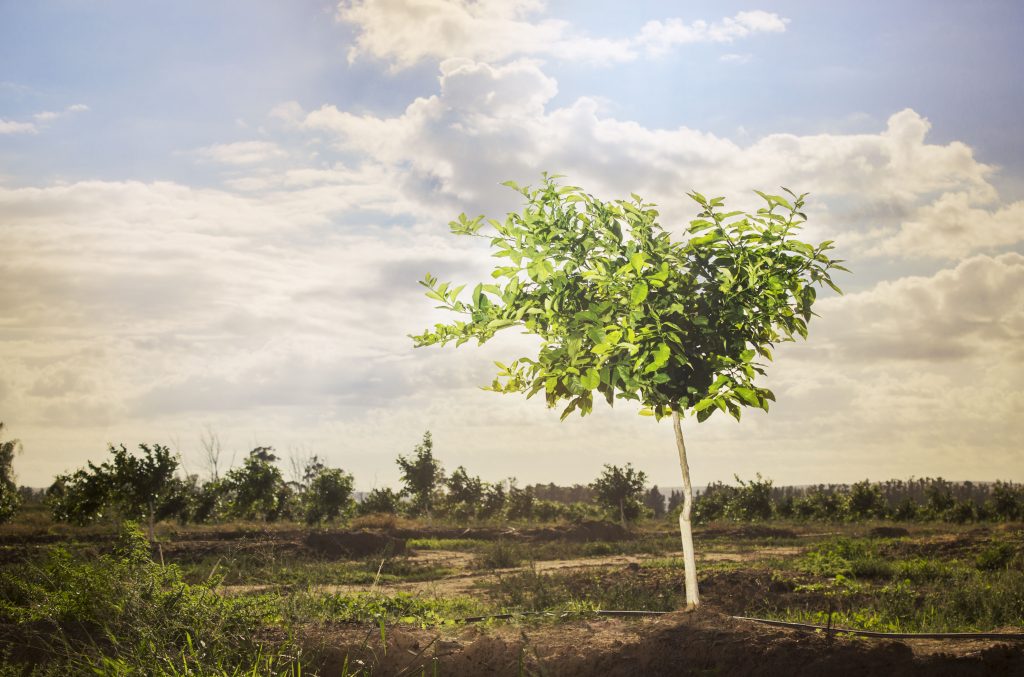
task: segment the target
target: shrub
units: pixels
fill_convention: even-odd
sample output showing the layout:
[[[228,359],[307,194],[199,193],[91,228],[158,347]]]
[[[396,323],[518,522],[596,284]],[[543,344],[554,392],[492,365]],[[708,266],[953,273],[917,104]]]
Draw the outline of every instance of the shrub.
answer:
[[[873,484],[866,479],[852,485],[849,495],[848,506],[851,517],[855,519],[876,518],[884,517],[887,512],[881,489],[877,484]]]
[[[224,489],[230,497],[230,511],[235,516],[248,519],[261,518],[267,521],[274,521],[281,516],[288,493],[280,469],[273,464],[277,459],[272,447],[257,447],[250,452],[242,467],[231,470],[226,474],[223,484]]]
[[[0,524],[7,521],[14,515],[21,503],[21,498],[16,485],[12,466],[15,453],[20,449],[20,442],[16,440],[3,441],[0,438]],[[4,424],[0,421],[0,434],[3,434]]]
[[[1012,544],[1004,542],[992,544],[978,554],[976,558],[976,565],[978,569],[985,571],[993,571],[1008,568],[1016,553],[1016,549]]]
[[[335,520],[348,515],[352,512],[353,476],[337,468],[320,468],[311,478],[303,496],[306,509],[306,522],[312,524],[324,521]]]
[[[703,492],[695,498],[693,509],[693,521],[698,524],[705,524],[717,519],[723,518],[726,514],[727,508],[737,490],[719,481],[707,486]],[[673,510],[677,514],[681,507],[681,503]]]
[[[523,546],[501,539],[486,544],[476,561],[481,568],[491,569],[510,568],[519,566],[525,558]]]
[[[917,519],[920,514],[920,509],[916,502],[908,496],[903,498],[896,506],[893,512],[894,519],[901,521],[912,521]]]
[[[360,515],[381,514],[395,515],[399,512],[401,498],[398,493],[389,488],[375,488],[369,492],[357,506],[357,511]]]
[[[533,492],[529,489],[519,489],[514,482],[510,484],[506,506],[506,515],[509,520],[529,520],[533,515],[533,509],[535,500]]]
[[[734,475],[739,485],[731,497],[726,507],[726,516],[732,519],[749,521],[770,519],[772,512],[772,480],[764,478],[758,473],[755,479],[745,483],[738,475]]]
[[[1024,517],[1024,486],[1016,485],[997,481],[991,488],[991,511],[999,518],[1005,520],[1016,520]]]

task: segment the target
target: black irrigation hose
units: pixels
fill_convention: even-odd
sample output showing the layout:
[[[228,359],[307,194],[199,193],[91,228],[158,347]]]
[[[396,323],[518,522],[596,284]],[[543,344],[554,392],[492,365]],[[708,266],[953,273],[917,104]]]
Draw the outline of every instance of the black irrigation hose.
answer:
[[[836,634],[840,633],[866,637],[896,639],[983,639],[1024,640],[1024,633],[959,633],[953,632],[941,633],[898,633],[858,630],[809,624],[789,622],[738,616],[732,616],[733,619],[760,623],[768,625],[803,630],[815,631],[819,630]]]
[[[732,619],[806,631],[823,631],[834,634],[846,634],[865,637],[891,639],[973,639],[1024,640],[1024,633],[899,633],[868,631],[765,619],[739,616],[730,616]],[[557,612],[531,612],[509,613],[461,618],[455,622],[472,623],[492,620],[507,620],[523,616],[551,616],[564,617],[577,614],[591,613],[602,616],[621,617],[636,617],[659,616],[670,613],[663,611],[627,610],[597,610],[589,612],[575,612],[571,611]]]

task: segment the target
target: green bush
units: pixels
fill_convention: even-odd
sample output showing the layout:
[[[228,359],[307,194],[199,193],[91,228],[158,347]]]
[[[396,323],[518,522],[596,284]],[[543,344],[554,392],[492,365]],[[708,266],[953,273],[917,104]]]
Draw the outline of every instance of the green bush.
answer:
[[[733,493],[726,507],[726,516],[732,519],[748,521],[767,520],[772,516],[773,509],[772,498],[772,480],[763,478],[758,472],[755,479],[745,482],[738,475],[734,476],[739,485],[738,489]]]
[[[979,570],[988,571],[994,571],[1008,568],[1012,560],[1014,560],[1016,553],[1016,549],[1012,544],[1004,542],[992,544],[978,554],[976,558],[976,565]]]
[[[399,512],[401,500],[401,496],[390,488],[375,488],[369,492],[357,506],[357,511],[359,515],[380,514],[388,514],[393,515]]]

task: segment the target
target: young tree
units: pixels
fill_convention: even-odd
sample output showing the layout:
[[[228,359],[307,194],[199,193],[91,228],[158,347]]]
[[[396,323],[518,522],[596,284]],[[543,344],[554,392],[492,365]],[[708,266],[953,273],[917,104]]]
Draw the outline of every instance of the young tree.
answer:
[[[657,485],[655,485],[644,494],[643,502],[644,506],[651,510],[655,519],[659,519],[665,515],[666,509],[664,496],[660,491]]]
[[[155,444],[151,446],[144,444],[139,445],[140,455],[132,455],[123,444],[118,447],[110,446],[109,450],[114,457],[104,465],[109,480],[111,502],[120,509],[122,515],[131,519],[145,518],[148,526],[148,534],[151,541],[154,537],[154,527],[158,512],[163,505],[173,500],[180,489],[180,483],[175,477],[179,462],[166,446]]]
[[[227,472],[224,479],[224,490],[231,495],[233,513],[239,517],[252,518],[258,516],[267,521],[274,521],[280,512],[286,488],[280,469],[273,464],[278,460],[272,447],[258,447],[251,450],[242,467],[233,469]]]
[[[463,466],[459,466],[445,481],[447,492],[444,502],[450,516],[463,518],[472,516],[478,511],[485,493],[485,483],[477,476],[470,476]]]
[[[412,510],[414,514],[429,514],[433,506],[434,495],[440,484],[444,479],[444,473],[440,462],[434,458],[432,451],[433,445],[431,433],[426,431],[420,444],[415,447],[413,458],[399,456],[397,460],[401,473],[401,480],[405,486],[401,493],[410,496],[412,500]]]
[[[692,493],[681,419],[689,411],[701,422],[718,410],[739,418],[743,405],[767,409],[774,395],[755,381],[765,371],[756,358],[770,359],[775,343],[806,335],[818,284],[835,288],[828,272],[840,263],[829,258],[830,241],[813,247],[792,237],[803,221],[804,195],[777,196],[759,193],[767,205],[753,214],[723,211],[724,199],[689,193],[701,209],[687,230],[689,239],[676,241],[657,223],[658,211],[635,194],[630,201],[605,202],[545,175],[543,184],[534,190],[507,183],[527,199],[525,208],[501,221],[461,216],[450,224],[454,234],[487,237],[480,232],[488,226],[494,230],[489,240],[501,262],[491,274],[496,283],[476,285],[466,301],[458,298],[465,285],[454,287],[428,274],[423,281],[428,297],[463,317],[412,337],[416,346],[489,340],[500,330],[515,326],[541,337],[539,354],[502,364],[490,389],[500,392],[544,393],[549,407],[567,401],[561,416],[591,412],[595,392],[611,404],[616,398],[639,402],[641,414],[672,418],[684,489],[680,526],[685,559],[688,606],[699,603],[690,520]]]
[[[885,516],[886,506],[880,486],[866,479],[852,485],[850,489],[848,506],[851,516],[856,519],[863,519],[875,517],[880,518]]]
[[[509,486],[505,511],[506,517],[511,520],[527,520],[532,518],[536,501],[533,489],[531,487],[523,488],[519,488],[515,478],[509,478]]]
[[[328,468],[314,455],[308,463],[304,476],[306,486],[303,497],[306,505],[306,521],[310,524],[337,519],[351,512],[354,502],[352,498],[354,482],[353,476],[338,468]]]
[[[390,488],[375,488],[369,492],[357,506],[357,512],[362,515],[375,514],[396,514],[399,510],[401,498],[400,494],[394,491]]]
[[[670,514],[674,512],[683,502],[682,491],[672,490],[667,501],[667,513]]]
[[[66,475],[58,476],[47,492],[47,499],[55,519],[84,524],[102,516],[106,510],[112,509],[124,519],[146,519],[150,540],[154,537],[155,522],[170,515],[183,504],[182,495],[184,484],[175,476],[180,463],[167,446],[139,444],[139,454],[131,454],[123,444],[116,447],[110,444],[108,450],[112,457],[98,466],[90,462],[87,467]]]
[[[14,515],[21,503],[21,497],[14,479],[13,466],[13,458],[21,446],[20,441],[16,439],[4,441],[2,439],[4,424],[0,421],[0,523],[6,522]]]
[[[102,517],[105,509],[109,506],[109,488],[107,475],[98,471],[99,467],[89,463],[88,469],[79,469],[72,473],[58,475],[46,492],[46,501],[55,520],[81,525],[87,524]]]
[[[647,475],[641,471],[636,471],[628,462],[624,468],[605,463],[603,473],[589,486],[594,490],[598,503],[610,509],[618,509],[621,525],[627,527],[627,516],[633,520],[641,514],[640,507]]]

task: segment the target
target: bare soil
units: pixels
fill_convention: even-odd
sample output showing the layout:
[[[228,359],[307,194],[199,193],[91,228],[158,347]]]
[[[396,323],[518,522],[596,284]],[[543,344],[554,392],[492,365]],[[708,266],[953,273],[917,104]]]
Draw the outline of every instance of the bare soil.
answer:
[[[1024,646],[989,641],[905,642],[827,637],[736,620],[708,608],[691,613],[681,612],[641,621],[601,618],[524,626],[466,627],[439,631],[404,627],[388,628],[382,643],[379,628],[321,627],[312,634],[325,654],[323,674],[337,674],[346,660],[350,670],[364,665],[376,674],[400,675],[411,674],[469,675],[627,676],[696,675],[833,675],[837,677],[875,675],[967,676],[1024,674]]]

